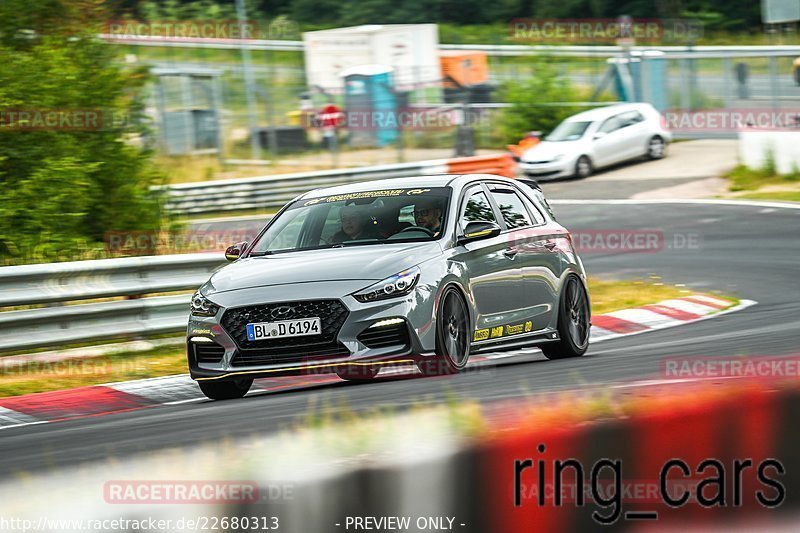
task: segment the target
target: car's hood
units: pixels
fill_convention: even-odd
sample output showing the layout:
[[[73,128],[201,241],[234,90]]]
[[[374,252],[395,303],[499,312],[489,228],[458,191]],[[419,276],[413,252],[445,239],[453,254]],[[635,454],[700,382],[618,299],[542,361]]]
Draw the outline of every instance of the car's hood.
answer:
[[[254,287],[322,281],[373,280],[378,281],[442,253],[440,245],[436,242],[365,245],[339,248],[301,251],[241,259],[216,271],[202,288],[202,292],[207,295],[223,292]]]
[[[550,161],[559,155],[566,155],[575,151],[582,142],[580,139],[573,141],[563,141],[555,142],[543,141],[535,146],[525,151],[521,159],[526,162],[533,161]]]

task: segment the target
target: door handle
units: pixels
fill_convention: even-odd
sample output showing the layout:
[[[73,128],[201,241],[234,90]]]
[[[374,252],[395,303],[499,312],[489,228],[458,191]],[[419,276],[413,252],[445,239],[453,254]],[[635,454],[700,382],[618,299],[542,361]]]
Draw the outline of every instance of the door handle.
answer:
[[[518,249],[514,248],[508,248],[503,251],[503,255],[508,258],[512,259],[517,255],[518,251]]]

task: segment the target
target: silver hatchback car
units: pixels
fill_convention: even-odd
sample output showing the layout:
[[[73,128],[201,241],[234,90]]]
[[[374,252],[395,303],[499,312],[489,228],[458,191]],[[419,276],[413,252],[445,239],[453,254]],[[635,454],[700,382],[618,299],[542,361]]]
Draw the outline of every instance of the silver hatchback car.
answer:
[[[217,270],[193,297],[187,339],[189,372],[210,399],[243,397],[256,377],[332,372],[347,380],[370,380],[386,365],[414,363],[426,375],[454,373],[465,367],[472,353],[536,346],[550,359],[582,355],[588,349],[590,309],[584,269],[567,230],[558,223],[536,183],[488,175],[441,175],[368,182],[314,190],[293,200],[274,216],[253,242],[230,246],[225,255],[234,262]]]

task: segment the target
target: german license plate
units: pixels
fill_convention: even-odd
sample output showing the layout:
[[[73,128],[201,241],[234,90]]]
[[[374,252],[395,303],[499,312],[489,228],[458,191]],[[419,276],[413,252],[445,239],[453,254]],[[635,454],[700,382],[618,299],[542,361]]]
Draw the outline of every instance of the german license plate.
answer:
[[[306,318],[262,323],[249,323],[246,327],[248,340],[252,341],[266,339],[282,338],[304,336],[317,335],[321,334],[321,321],[319,317]]]

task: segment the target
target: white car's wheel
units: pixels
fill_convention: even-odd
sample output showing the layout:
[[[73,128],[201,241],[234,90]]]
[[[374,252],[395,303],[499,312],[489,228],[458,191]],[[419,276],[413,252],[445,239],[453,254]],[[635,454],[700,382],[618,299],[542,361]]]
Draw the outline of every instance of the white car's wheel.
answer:
[[[575,170],[574,174],[577,179],[583,179],[589,177],[592,173],[592,164],[590,160],[587,156],[583,155],[578,158],[575,166]]]
[[[662,137],[656,135],[649,140],[648,145],[647,155],[649,159],[660,159],[664,157],[666,152],[666,144]]]

